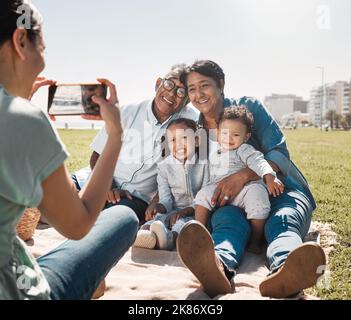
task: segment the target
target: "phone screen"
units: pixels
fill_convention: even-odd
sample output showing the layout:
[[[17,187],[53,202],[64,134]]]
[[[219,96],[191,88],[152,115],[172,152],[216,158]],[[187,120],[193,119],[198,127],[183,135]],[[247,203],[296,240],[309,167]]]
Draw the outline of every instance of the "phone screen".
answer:
[[[100,96],[106,99],[107,93],[107,89],[106,85],[100,84],[59,84],[57,85],[53,85],[49,87],[48,104],[48,114],[54,116],[83,115],[81,114],[100,115],[100,107],[92,101],[92,96]]]

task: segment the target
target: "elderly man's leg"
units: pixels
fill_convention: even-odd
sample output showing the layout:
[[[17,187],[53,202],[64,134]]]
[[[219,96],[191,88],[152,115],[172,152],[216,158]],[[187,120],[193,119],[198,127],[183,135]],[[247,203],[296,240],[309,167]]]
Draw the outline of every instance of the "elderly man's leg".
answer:
[[[92,229],[87,236],[78,241],[74,241],[70,240],[66,241],[46,255],[38,258],[38,262],[48,281],[51,289],[51,298],[56,300],[68,299],[72,300],[81,299],[91,299],[93,294],[112,267],[119,261],[134,242],[138,226],[138,221],[134,212],[129,208],[125,206],[116,206],[105,210],[101,213]]]
[[[313,208],[309,200],[302,192],[295,190],[287,190],[284,194],[279,197],[272,200],[272,206],[271,215],[266,224],[265,229],[265,234],[268,245],[267,256],[272,274],[260,284],[261,295],[279,298],[292,295],[315,284],[322,273],[322,269],[325,264],[325,256],[323,251],[317,244],[303,244],[303,240],[309,229]]]

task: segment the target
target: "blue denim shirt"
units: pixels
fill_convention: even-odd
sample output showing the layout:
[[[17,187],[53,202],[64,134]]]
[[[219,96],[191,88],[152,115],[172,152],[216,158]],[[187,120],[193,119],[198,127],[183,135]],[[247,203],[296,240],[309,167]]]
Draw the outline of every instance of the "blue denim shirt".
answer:
[[[311,202],[314,209],[316,208],[316,203],[313,196],[306,179],[293,162],[291,161],[285,138],[277,123],[263,104],[255,98],[243,97],[239,99],[224,99],[224,108],[245,105],[253,115],[254,119],[254,123],[252,135],[247,143],[251,145],[256,149],[260,151],[264,154],[266,160],[274,162],[279,168],[281,172],[279,177],[288,189],[296,189],[302,192]],[[199,123],[201,126],[202,120],[200,115]]]

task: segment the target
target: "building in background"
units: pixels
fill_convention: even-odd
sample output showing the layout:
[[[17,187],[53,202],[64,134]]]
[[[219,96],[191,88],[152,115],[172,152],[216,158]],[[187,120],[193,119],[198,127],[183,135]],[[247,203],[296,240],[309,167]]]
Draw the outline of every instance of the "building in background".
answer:
[[[338,81],[334,83],[330,83],[323,86],[315,87],[311,90],[310,101],[308,107],[308,112],[310,115],[310,120],[313,124],[318,125],[321,123],[321,106],[322,104],[323,118],[323,123],[327,122],[325,119],[327,114],[330,110],[334,110],[338,115],[344,116],[351,112],[351,101],[350,97],[351,87],[351,79],[349,82],[345,81]]]
[[[299,112],[303,114],[306,114],[308,109],[308,101],[304,101],[303,98],[292,94],[287,94],[283,95],[279,94],[274,94],[268,97],[265,97],[264,101],[265,105],[277,122],[278,121],[281,125],[283,121],[283,118],[285,122],[286,117],[284,116]]]
[[[295,112],[288,114],[282,116],[281,123],[281,127],[284,129],[289,129],[309,126],[310,120],[310,115],[307,113],[303,113],[299,111],[295,111]]]

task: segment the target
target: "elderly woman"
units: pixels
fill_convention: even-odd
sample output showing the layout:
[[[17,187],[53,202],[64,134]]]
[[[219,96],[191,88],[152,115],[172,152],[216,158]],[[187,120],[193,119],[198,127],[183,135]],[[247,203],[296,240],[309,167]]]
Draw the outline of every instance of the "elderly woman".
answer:
[[[275,121],[263,105],[257,100],[245,97],[238,100],[229,100],[224,97],[225,76],[222,69],[213,61],[196,61],[188,70],[182,81],[186,86],[191,103],[201,112],[199,123],[208,133],[208,146],[209,154],[217,151],[217,132],[218,122],[225,108],[229,106],[246,106],[253,115],[254,119],[253,133],[248,143],[264,154],[266,159],[285,186],[284,193],[277,197],[270,197],[271,213],[265,225],[265,236],[268,244],[267,255],[271,274],[260,284],[260,291],[263,296],[280,298],[292,295],[315,284],[323,272],[325,264],[325,255],[320,246],[311,243],[303,244],[303,239],[309,229],[312,213],[316,206],[314,199],[307,182],[302,174],[290,159],[284,136]],[[246,184],[259,178],[254,172],[247,168],[218,183],[212,199],[220,208],[212,213],[210,226],[211,236],[204,226],[197,222],[191,222],[183,229],[178,238],[178,252],[185,265],[193,272],[210,296],[228,293],[233,290],[235,272],[242,259],[250,234],[250,226],[240,208],[226,205],[236,197]]]
[[[107,102],[101,98],[93,98],[100,105],[102,118],[106,123],[108,140],[89,182],[78,195],[64,163],[67,153],[44,113],[28,101],[37,85],[33,85],[38,75],[44,68],[44,51],[45,47],[41,27],[42,19],[35,7],[22,0],[1,0],[0,5],[0,299],[90,299],[105,276],[131,246],[136,236],[138,221],[133,211],[126,207],[117,214],[105,211],[99,216],[105,202],[107,193],[111,185],[113,172],[120,149],[122,132],[115,88],[108,80],[100,81],[109,87],[111,96]],[[36,261],[27,250],[25,244],[16,237],[15,227],[26,207],[38,207],[50,224],[66,237],[77,241],[69,240]],[[23,8],[30,14],[24,18],[30,19],[30,28],[21,28],[17,23],[22,20],[21,16]]]

